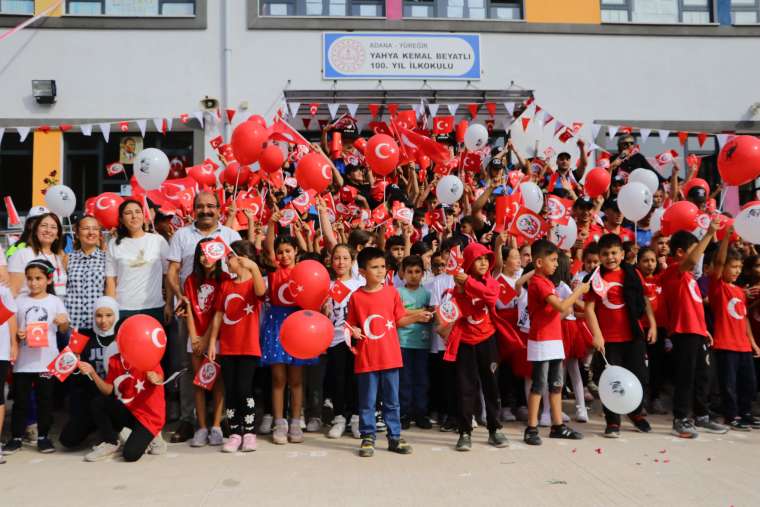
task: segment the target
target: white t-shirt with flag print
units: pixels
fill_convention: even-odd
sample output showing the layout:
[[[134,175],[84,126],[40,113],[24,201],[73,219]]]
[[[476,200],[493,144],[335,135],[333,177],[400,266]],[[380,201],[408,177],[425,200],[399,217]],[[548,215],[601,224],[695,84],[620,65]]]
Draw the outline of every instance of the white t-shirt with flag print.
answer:
[[[20,330],[25,330],[28,323],[46,322],[48,326],[48,342],[46,347],[29,347],[26,340],[21,341],[17,360],[13,371],[19,373],[35,373],[46,372],[49,364],[55,359],[59,352],[57,345],[56,335],[57,327],[53,322],[57,314],[64,314],[68,317],[63,301],[58,297],[49,294],[40,299],[22,295],[16,299],[18,325]]]

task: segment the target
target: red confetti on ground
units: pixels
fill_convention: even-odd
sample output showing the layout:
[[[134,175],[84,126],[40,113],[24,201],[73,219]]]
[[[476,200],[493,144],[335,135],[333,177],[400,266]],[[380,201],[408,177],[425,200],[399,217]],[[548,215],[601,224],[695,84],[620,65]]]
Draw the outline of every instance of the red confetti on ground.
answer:
[[[668,464],[666,463],[670,463],[670,460],[669,459],[665,459],[664,462],[664,463]]]
[[[667,452],[666,449],[663,449],[658,452],[661,454],[665,454]]]
[[[656,463],[659,463],[659,459],[654,459],[655,464]]]
[[[571,452],[574,453],[576,453],[577,452],[577,448],[573,448]]]
[[[597,448],[596,447],[595,452],[598,454],[602,454],[602,448]]]

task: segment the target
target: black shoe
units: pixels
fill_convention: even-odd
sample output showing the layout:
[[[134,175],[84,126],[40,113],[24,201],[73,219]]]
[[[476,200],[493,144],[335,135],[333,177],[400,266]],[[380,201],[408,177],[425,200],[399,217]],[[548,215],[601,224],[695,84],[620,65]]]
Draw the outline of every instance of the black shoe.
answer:
[[[418,428],[428,430],[428,429],[432,429],[433,425],[429,417],[425,416],[421,417],[416,418],[415,423]]]
[[[508,447],[509,443],[507,438],[501,431],[495,430],[497,431],[489,432],[488,444],[498,448]]]
[[[609,438],[619,438],[620,436],[620,429],[619,425],[615,424],[607,424],[607,425],[604,432],[604,437]]]
[[[629,416],[629,418],[639,432],[643,433],[647,433],[651,432],[651,426],[643,415],[638,415],[636,416]]]
[[[454,432],[458,431],[458,423],[454,422],[454,418],[449,417],[440,427],[439,430],[442,432]]]
[[[467,433],[462,433],[459,437],[455,449],[462,452],[470,451],[472,447],[471,439],[471,435]]]
[[[568,439],[575,440],[579,440],[583,439],[582,433],[576,431],[563,424],[554,426],[552,426],[550,432],[549,438]]]
[[[532,427],[528,426],[525,430],[524,435],[524,442],[529,445],[541,445],[542,441],[537,427]]]
[[[47,453],[52,453],[57,452],[51,440],[47,437],[38,438],[37,444],[37,448],[39,452],[49,454]]]
[[[742,415],[741,419],[743,423],[748,425],[749,426],[753,429],[760,429],[760,418],[752,416],[751,414],[748,414],[743,416]]]
[[[395,453],[407,455],[412,453],[412,448],[402,437],[397,439],[388,439],[388,450]]]
[[[359,451],[359,457],[372,457],[374,454],[374,448],[375,440],[371,437],[367,436],[362,438],[362,439]]]
[[[731,430],[744,431],[751,431],[751,425],[746,422],[743,418],[739,418],[737,417],[726,424]]]
[[[377,411],[379,412],[376,412],[376,432],[381,433],[386,431],[387,430],[387,426],[385,422],[381,412]]]
[[[403,416],[400,421],[402,430],[407,430],[409,429],[411,425],[411,421],[409,417],[407,416]]]
[[[182,421],[170,438],[170,443],[181,443],[191,439],[194,435],[194,428],[189,422]]]
[[[22,438],[13,438],[6,443],[3,447],[3,454],[8,455],[14,454],[22,448]]]

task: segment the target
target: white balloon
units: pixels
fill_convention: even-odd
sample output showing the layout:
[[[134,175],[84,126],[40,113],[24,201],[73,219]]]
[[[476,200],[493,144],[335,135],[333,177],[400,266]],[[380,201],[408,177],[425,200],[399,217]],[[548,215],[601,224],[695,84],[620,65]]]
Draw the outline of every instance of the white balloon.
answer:
[[[533,212],[540,213],[543,207],[544,199],[541,189],[534,182],[525,182],[519,185],[524,205]]]
[[[576,241],[577,239],[577,225],[574,219],[570,217],[567,224],[564,225],[557,223],[553,225],[549,235],[549,240],[562,250],[570,250]]]
[[[661,222],[665,211],[665,207],[661,207],[655,209],[652,214],[650,221],[650,230],[654,233],[660,231],[661,227]]]
[[[760,244],[760,200],[755,202],[741,210],[735,219],[734,226],[736,233],[745,241],[755,244]]]
[[[656,174],[651,170],[643,168],[638,168],[631,172],[628,178],[628,182],[639,182],[644,184],[649,189],[652,194],[656,192],[659,186],[659,180]]]
[[[70,216],[74,211],[76,207],[76,198],[73,191],[68,186],[62,185],[56,185],[47,189],[45,196],[46,205],[49,210],[59,216]]]
[[[619,208],[624,217],[634,222],[637,222],[646,216],[651,209],[653,202],[652,193],[643,182],[629,182],[620,189],[617,199]]]
[[[133,167],[133,172],[140,186],[147,190],[152,190],[160,188],[161,184],[166,180],[170,169],[170,163],[167,157],[161,150],[154,148],[146,148],[136,155]]]
[[[441,203],[447,205],[451,205],[459,200],[463,193],[463,183],[457,176],[451,175],[447,175],[442,178],[439,181],[436,188],[436,196]]]
[[[487,144],[488,138],[488,132],[485,126],[478,124],[471,124],[465,132],[464,141],[465,147],[470,151],[480,150]]]
[[[624,415],[633,412],[641,403],[643,396],[643,391],[641,383],[635,375],[630,371],[619,366],[608,365],[603,372],[598,383],[600,399],[605,407],[609,410],[617,414]]]

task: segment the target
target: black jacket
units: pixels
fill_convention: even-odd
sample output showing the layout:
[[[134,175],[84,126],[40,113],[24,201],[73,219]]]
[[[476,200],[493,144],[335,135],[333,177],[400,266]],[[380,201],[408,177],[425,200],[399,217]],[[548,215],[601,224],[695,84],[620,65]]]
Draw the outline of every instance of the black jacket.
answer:
[[[620,265],[624,273],[623,288],[623,297],[626,310],[632,335],[634,339],[644,339],[644,333],[639,321],[644,316],[646,304],[644,288],[636,267],[626,263],[624,263]],[[584,282],[588,282],[593,272],[584,278]],[[605,271],[603,267],[601,273],[603,275]]]

